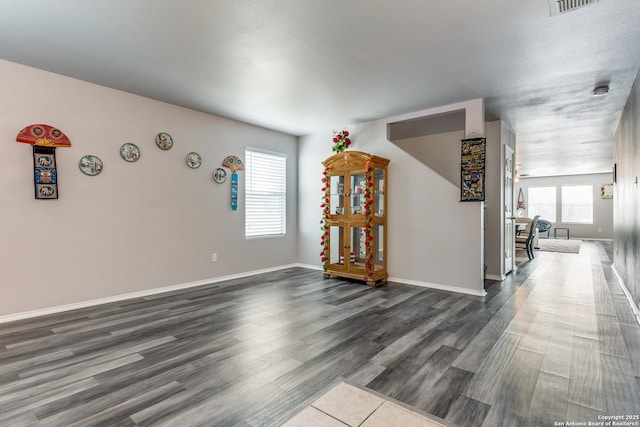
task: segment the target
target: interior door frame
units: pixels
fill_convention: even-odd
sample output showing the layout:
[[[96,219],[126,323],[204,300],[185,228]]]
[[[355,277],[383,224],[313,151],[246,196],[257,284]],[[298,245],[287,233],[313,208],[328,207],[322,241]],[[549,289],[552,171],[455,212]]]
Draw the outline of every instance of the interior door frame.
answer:
[[[514,205],[514,149],[507,145],[504,145],[503,174],[503,197],[504,203],[503,207],[504,211],[504,254],[503,258],[504,266],[504,274],[507,274],[515,269],[515,228]]]

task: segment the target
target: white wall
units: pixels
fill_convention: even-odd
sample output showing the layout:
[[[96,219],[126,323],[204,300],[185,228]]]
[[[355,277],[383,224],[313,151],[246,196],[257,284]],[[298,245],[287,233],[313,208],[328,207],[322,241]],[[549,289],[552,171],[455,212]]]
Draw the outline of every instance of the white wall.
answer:
[[[515,134],[501,120],[485,123],[485,135],[487,139],[486,168],[486,176],[485,183],[486,189],[485,212],[485,262],[487,266],[487,275],[495,277],[504,277],[506,273],[504,262],[504,234],[505,224],[504,201],[504,145],[515,148]]]
[[[556,186],[556,221],[553,226],[569,228],[572,238],[613,239],[613,199],[601,199],[601,185],[613,182],[611,172],[602,174],[574,175],[534,178],[521,178],[516,185],[515,199],[518,197],[518,190],[522,188],[527,208],[522,216],[532,216],[536,213],[529,213],[528,188],[535,187]],[[568,224],[562,223],[561,210],[561,185],[588,185],[593,185],[593,224]],[[559,232],[557,237],[565,237],[565,232]]]
[[[189,110],[5,61],[0,61],[0,247],[0,316],[262,269],[296,262],[297,226],[297,137]],[[287,237],[277,239],[244,240],[243,172],[239,172],[240,178],[239,211],[231,212],[229,179],[223,186],[212,182],[212,172],[229,153],[243,157],[245,145],[287,153],[288,177]],[[60,199],[56,200],[34,200],[32,147],[14,140],[21,128],[34,123],[50,124],[64,131],[72,141],[73,147],[57,149]],[[99,156],[104,161],[104,171],[94,178],[83,175],[78,168],[78,160],[87,153]],[[125,142],[135,142],[142,150],[141,160],[128,164],[119,157],[119,146]],[[169,132],[175,139],[174,147],[168,151],[158,150],[153,140],[159,131]],[[188,151],[200,152],[204,164],[194,171],[187,167],[184,158]],[[218,253],[218,263],[211,263],[212,252]]]
[[[388,272],[392,279],[429,286],[454,288],[459,291],[479,294],[483,292],[482,203],[460,203],[460,188],[454,185],[412,156],[387,140],[387,119],[359,125],[348,126],[354,142],[351,149],[370,153],[390,159],[388,182]],[[322,160],[330,156],[332,129],[301,138],[299,152],[299,258],[301,263],[320,267],[320,237]],[[414,114],[430,115],[431,110]]]
[[[504,224],[503,191],[504,182],[503,169],[504,144],[514,148],[515,140],[513,132],[501,121],[485,122],[485,135],[487,141],[485,185],[486,190],[485,213],[485,240],[484,249],[486,269],[486,275],[502,277],[506,274],[504,266]],[[430,168],[451,183],[457,188],[460,184],[460,140],[465,137],[465,131],[461,130],[398,140],[393,143]]]
[[[460,161],[461,155],[461,140],[464,139],[464,130],[461,130],[404,139],[391,141],[396,145],[437,173],[448,181],[455,187],[459,187],[461,175]]]

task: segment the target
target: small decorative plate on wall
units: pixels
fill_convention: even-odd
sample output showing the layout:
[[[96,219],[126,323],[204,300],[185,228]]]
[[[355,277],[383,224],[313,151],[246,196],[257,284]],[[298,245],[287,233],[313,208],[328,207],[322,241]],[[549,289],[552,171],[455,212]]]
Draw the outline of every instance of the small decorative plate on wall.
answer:
[[[191,152],[187,154],[186,159],[186,163],[190,168],[195,169],[201,166],[202,161],[201,157],[198,153],[194,152]]]
[[[120,148],[120,154],[123,159],[128,162],[136,162],[140,157],[140,150],[138,146],[134,144],[130,143],[124,143]]]
[[[94,176],[100,174],[103,168],[103,162],[97,156],[91,155],[85,155],[80,159],[79,164],[79,169],[85,174],[90,176]]]
[[[172,137],[168,133],[162,132],[156,136],[156,144],[159,148],[163,150],[167,150],[171,149],[173,145],[173,141]]]
[[[213,178],[215,182],[220,184],[225,182],[226,178],[226,172],[223,168],[218,168],[213,171]]]

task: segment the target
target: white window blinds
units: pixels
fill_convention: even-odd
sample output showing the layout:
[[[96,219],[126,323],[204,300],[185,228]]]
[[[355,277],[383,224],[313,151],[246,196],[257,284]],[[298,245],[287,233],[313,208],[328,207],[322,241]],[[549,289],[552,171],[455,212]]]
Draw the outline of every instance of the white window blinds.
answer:
[[[246,178],[245,193],[245,238],[272,236],[282,236],[286,234],[286,155],[253,148],[245,148],[245,174]]]
[[[528,217],[532,218],[536,215],[540,215],[541,219],[544,219],[554,223],[556,222],[556,187],[530,187],[528,190]]]
[[[571,186],[562,186],[562,223],[572,223],[593,224],[593,185],[573,185]]]

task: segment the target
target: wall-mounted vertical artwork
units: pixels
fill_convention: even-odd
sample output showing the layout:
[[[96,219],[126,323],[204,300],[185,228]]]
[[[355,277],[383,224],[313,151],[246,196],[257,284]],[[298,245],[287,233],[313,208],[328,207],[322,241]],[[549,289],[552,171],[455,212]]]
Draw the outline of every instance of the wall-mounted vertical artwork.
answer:
[[[604,199],[612,199],[613,197],[613,183],[609,183],[605,184],[601,184],[601,198]]]
[[[241,159],[237,156],[233,155],[229,155],[222,161],[222,166],[229,168],[232,172],[231,181],[231,210],[237,210],[238,186],[238,176],[236,171],[240,170],[244,170],[244,165]]]
[[[34,181],[35,199],[58,199],[58,181],[55,152],[56,147],[68,147],[72,144],[65,134],[55,127],[43,124],[34,124],[24,128],[17,134],[16,141],[33,145]]]
[[[461,158],[461,201],[485,201],[485,172],[486,150],[486,138],[462,139]]]

